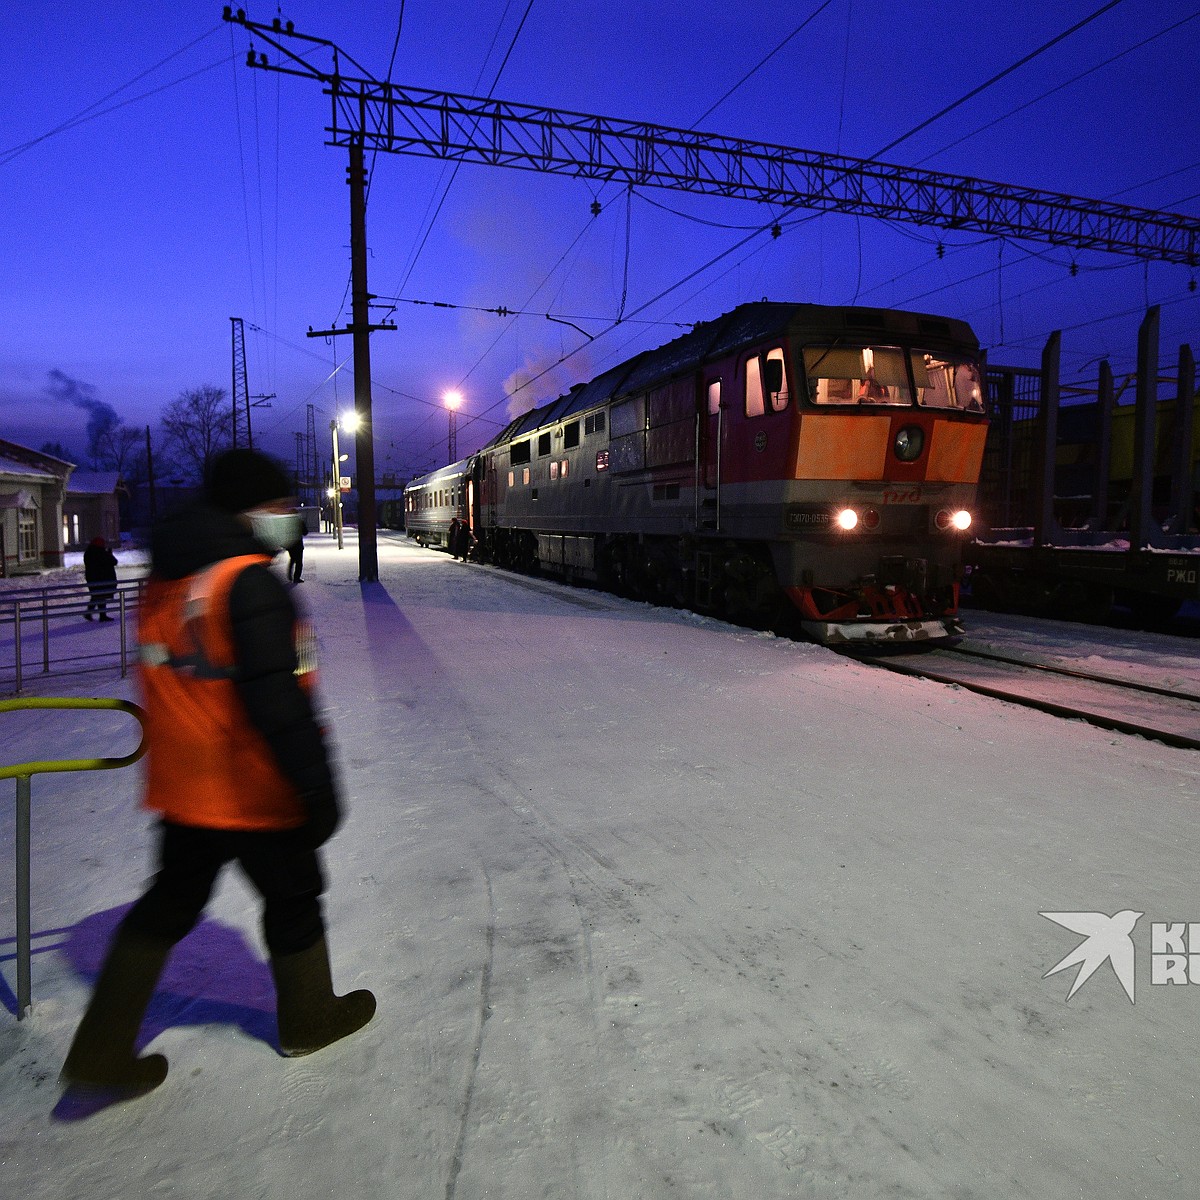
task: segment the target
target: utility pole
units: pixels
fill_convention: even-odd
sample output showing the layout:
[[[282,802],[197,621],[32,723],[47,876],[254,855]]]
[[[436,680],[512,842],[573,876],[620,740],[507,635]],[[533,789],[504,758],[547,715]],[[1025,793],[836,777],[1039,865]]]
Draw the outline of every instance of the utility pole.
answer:
[[[359,582],[378,581],[378,563],[370,354],[370,333],[379,330],[395,330],[394,323],[371,324],[369,310],[372,296],[368,289],[366,223],[366,174],[363,138],[350,140],[347,178],[350,190],[352,321],[345,328],[316,331],[310,328],[307,337],[322,337],[352,334],[355,410],[358,423],[355,432],[355,456],[358,481]],[[338,486],[338,467],[335,462],[334,487]],[[333,433],[336,440],[336,415]]]

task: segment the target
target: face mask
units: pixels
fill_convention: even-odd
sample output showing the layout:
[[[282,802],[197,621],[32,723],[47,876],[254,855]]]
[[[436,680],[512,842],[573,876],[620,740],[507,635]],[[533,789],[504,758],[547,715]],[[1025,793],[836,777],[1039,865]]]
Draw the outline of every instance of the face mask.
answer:
[[[250,520],[252,532],[255,539],[267,549],[273,552],[282,550],[298,541],[301,535],[301,520],[296,514],[282,513],[252,512],[247,514]]]

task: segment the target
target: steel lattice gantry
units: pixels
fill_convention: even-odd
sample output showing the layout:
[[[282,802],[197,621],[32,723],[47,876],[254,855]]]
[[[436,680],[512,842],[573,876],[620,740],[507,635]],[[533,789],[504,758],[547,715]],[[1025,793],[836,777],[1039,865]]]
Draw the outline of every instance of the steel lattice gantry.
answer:
[[[1200,219],[884,163],[654,125],[345,77],[324,80],[333,107],[328,131],[330,144],[346,146],[361,136],[366,148],[754,200],[785,206],[865,215],[1195,265],[1200,251]]]

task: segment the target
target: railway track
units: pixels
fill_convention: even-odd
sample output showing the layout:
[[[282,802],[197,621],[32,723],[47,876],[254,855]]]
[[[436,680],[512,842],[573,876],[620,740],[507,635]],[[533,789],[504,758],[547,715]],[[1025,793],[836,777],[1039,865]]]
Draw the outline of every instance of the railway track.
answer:
[[[977,693],[1071,719],[1081,719],[1098,727],[1153,739],[1175,747],[1200,751],[1200,694],[1154,686],[1131,680],[961,646],[936,648],[904,656],[856,656],[859,661],[894,672],[957,686]]]

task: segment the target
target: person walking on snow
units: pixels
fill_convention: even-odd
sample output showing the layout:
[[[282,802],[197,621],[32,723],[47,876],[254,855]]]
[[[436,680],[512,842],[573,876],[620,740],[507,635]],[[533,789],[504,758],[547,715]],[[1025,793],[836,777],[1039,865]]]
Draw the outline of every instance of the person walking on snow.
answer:
[[[262,898],[262,928],[277,992],[279,1044],[284,1056],[306,1055],[353,1033],[372,1019],[377,1002],[366,989],[338,997],[334,993],[320,897],[326,887],[317,851],[341,823],[338,790],[311,697],[313,681],[312,634],[304,635],[289,590],[267,569],[272,557],[297,536],[288,479],[277,463],[253,450],[229,450],[213,463],[202,502],[162,522],[151,539],[152,570],[140,608],[139,674],[146,717],[147,770],[144,805],[159,814],[157,875],[120,924],[61,1072],[64,1083],[137,1096],[161,1084],[169,1068],[163,1055],[135,1056],[134,1043],[151,996],[171,950],[198,922],[222,867],[235,860]]]
[[[83,558],[85,579],[89,587],[90,599],[84,614],[86,620],[93,621],[92,611],[97,610],[100,621],[112,621],[106,611],[107,603],[112,599],[116,589],[116,569],[118,560],[102,537],[95,537],[85,550]]]

